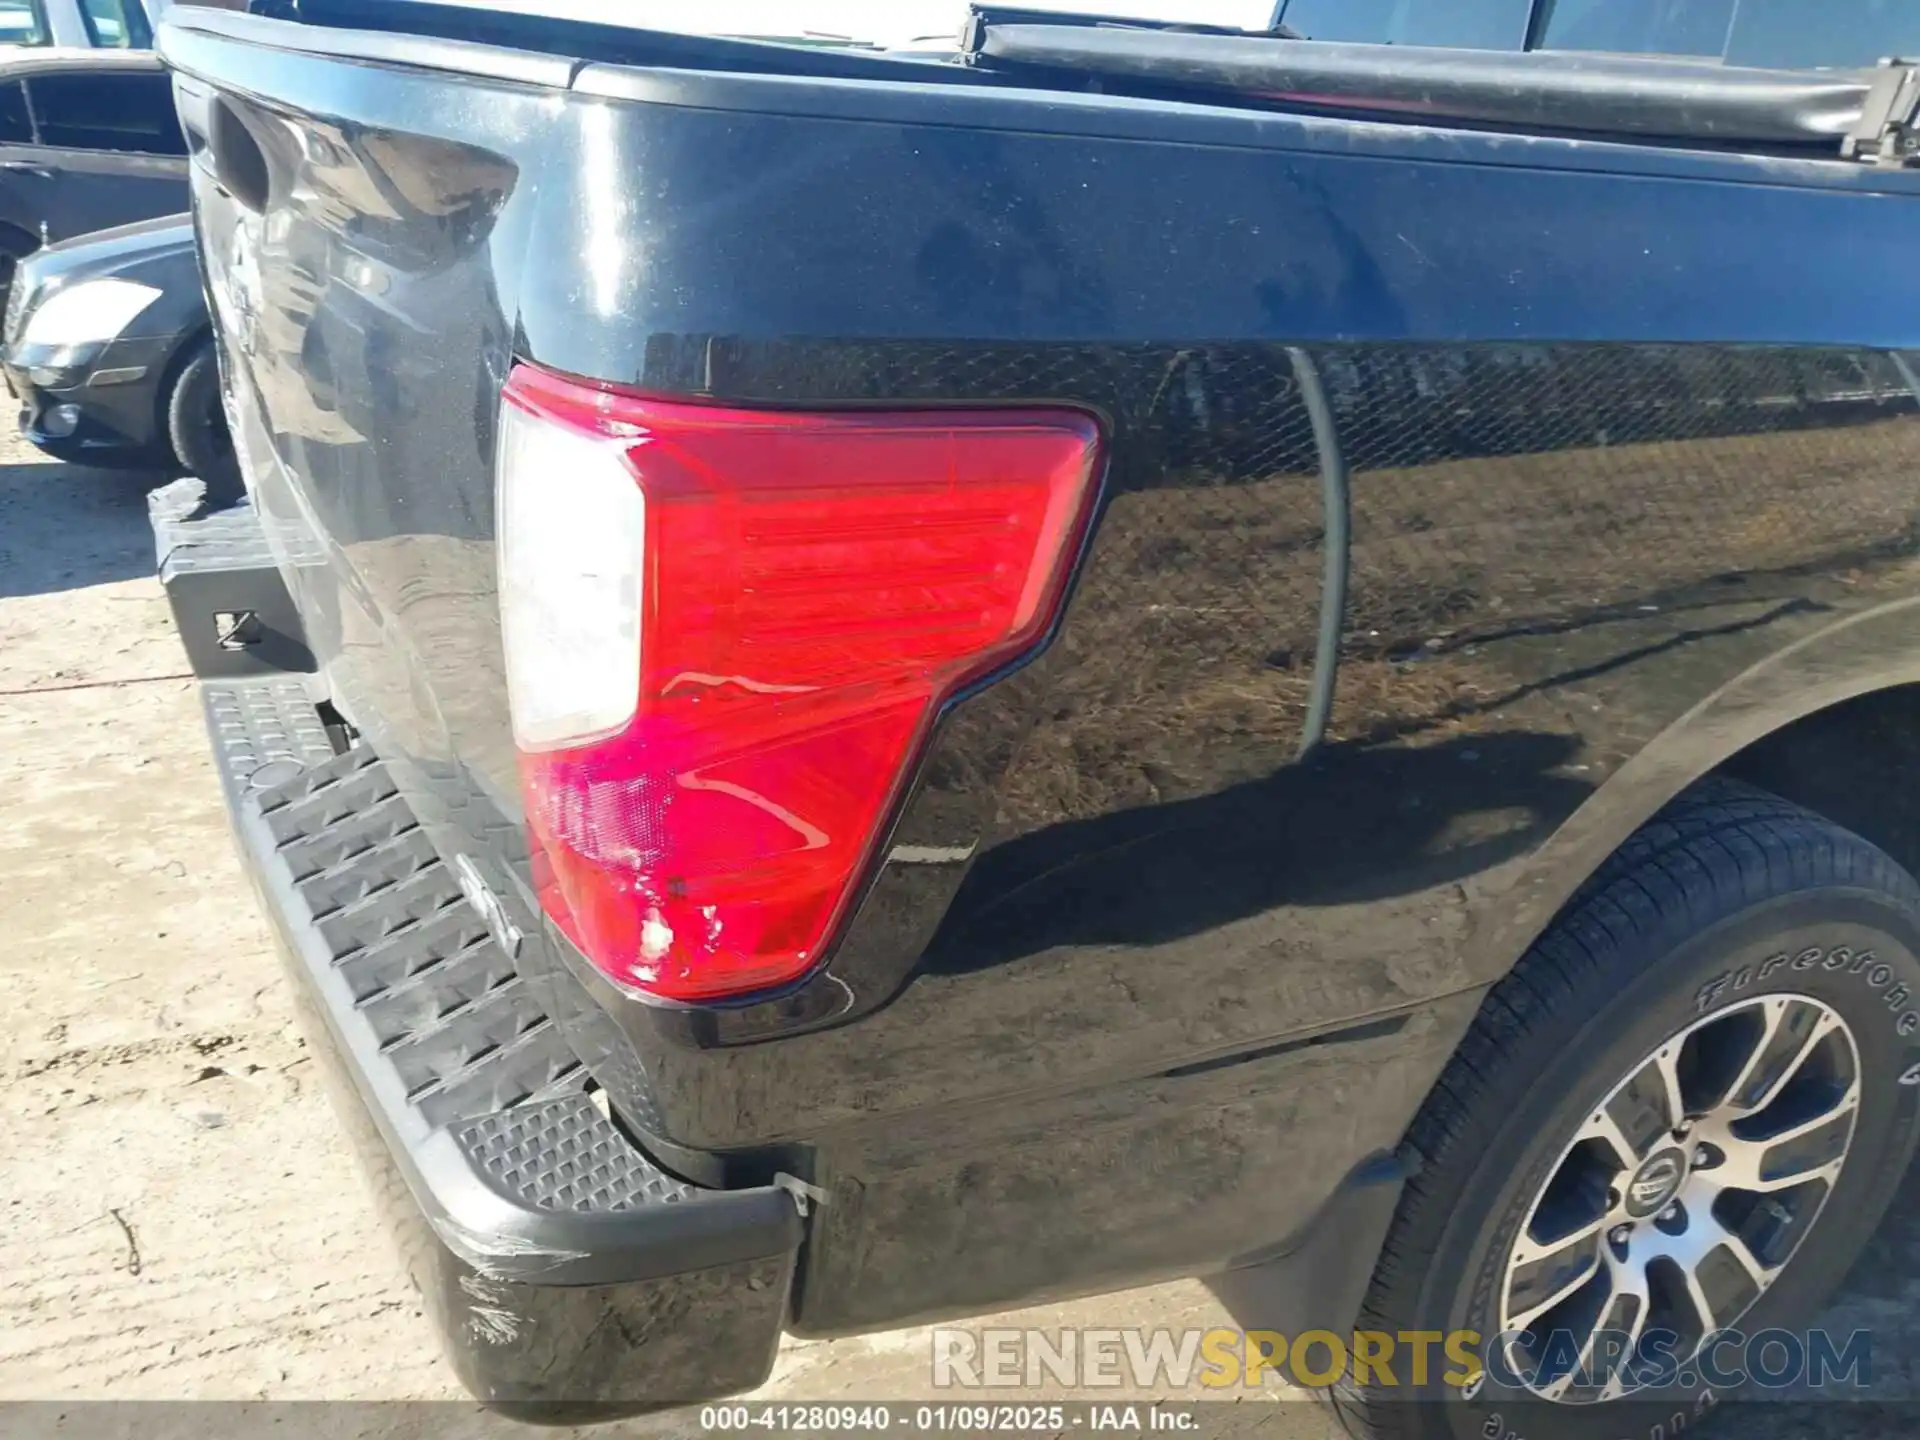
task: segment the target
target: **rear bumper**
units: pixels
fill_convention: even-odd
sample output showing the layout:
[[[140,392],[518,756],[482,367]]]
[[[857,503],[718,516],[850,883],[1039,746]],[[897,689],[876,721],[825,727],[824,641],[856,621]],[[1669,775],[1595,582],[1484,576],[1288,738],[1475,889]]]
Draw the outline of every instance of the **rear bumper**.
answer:
[[[242,857],[281,946],[313,1049],[338,1082],[335,1095],[457,1373],[478,1399],[543,1420],[671,1407],[748,1389],[766,1377],[781,1333],[802,1227],[793,1198],[783,1189],[701,1190],[664,1173],[606,1116],[586,1087],[585,1072],[418,825],[383,764],[366,746],[336,755],[300,676],[203,678],[203,703]],[[155,514],[164,577],[169,553],[191,545],[193,525]],[[263,590],[279,580],[268,568],[255,581]]]

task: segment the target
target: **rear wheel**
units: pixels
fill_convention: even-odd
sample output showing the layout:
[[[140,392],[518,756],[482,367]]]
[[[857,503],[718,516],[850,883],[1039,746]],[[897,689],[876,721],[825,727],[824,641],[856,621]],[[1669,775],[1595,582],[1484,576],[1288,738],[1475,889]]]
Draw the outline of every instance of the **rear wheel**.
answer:
[[[183,363],[165,399],[167,433],[175,457],[184,471],[203,480],[208,504],[227,505],[243,497],[244,488],[225,413],[215,350],[210,342],[203,342]]]
[[[1920,1136],[1920,972],[1920,886],[1883,852],[1825,820],[1760,791],[1717,781],[1684,798],[1631,839],[1489,999],[1408,1137],[1424,1168],[1409,1184],[1362,1311],[1361,1330],[1477,1332],[1485,1371],[1455,1365],[1419,1397],[1390,1384],[1343,1385],[1332,1398],[1350,1433],[1374,1440],[1452,1440],[1497,1433],[1616,1437],[1706,1409],[1749,1354],[1731,1336],[1809,1324],[1885,1211]]]

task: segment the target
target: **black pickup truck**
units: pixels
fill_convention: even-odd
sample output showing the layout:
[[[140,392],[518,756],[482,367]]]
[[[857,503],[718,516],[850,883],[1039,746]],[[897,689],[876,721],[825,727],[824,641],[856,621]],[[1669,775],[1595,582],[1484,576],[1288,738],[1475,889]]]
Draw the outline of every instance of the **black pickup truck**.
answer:
[[[258,15],[174,10],[160,37],[190,142],[196,222],[249,504],[207,514],[176,490],[156,504],[158,545],[252,872],[458,1373],[487,1402],[537,1417],[685,1404],[759,1383],[782,1335],[841,1335],[1198,1274],[1249,1329],[1480,1335],[1476,1364],[1401,1390],[1357,1372],[1331,1391],[1356,1436],[1623,1435],[1715,1400],[1707,1339],[1811,1322],[1888,1205],[1920,1134],[1920,418],[1913,70],[1801,71],[1604,55],[1453,52],[981,11],[941,53],[667,34],[449,1],[300,0]]]

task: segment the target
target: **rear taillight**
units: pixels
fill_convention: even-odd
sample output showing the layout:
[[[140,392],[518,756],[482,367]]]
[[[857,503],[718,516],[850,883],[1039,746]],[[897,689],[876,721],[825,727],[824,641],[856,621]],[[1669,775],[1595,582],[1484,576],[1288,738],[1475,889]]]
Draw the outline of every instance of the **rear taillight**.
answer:
[[[800,414],[744,411],[637,398],[519,366],[505,388],[498,459],[500,590],[508,679],[535,877],[544,909],[591,962],[619,982],[665,998],[705,1001],[780,986],[807,972],[833,934],[942,699],[1035,646],[1055,615],[1094,486],[1099,435],[1089,417],[1061,411]]]

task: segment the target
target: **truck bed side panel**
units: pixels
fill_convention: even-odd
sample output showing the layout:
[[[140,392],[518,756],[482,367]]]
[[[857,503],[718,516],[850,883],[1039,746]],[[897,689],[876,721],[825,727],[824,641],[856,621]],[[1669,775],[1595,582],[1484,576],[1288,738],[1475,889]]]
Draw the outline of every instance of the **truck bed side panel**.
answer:
[[[800,1326],[847,1329],[1204,1269],[1285,1240],[1365,1155],[1394,1146],[1479,1000],[1601,854],[1693,775],[1794,714],[1912,674],[1897,610],[1916,594],[1911,468],[1920,426],[1903,351],[1915,344],[1908,179],[1843,167],[1008,93],[924,95],[919,87],[589,72],[599,97],[362,65],[189,36],[169,53],[219,86],[266,152],[275,183],[263,211],[196,180],[208,264],[265,502],[326,552],[299,580],[340,700],[391,760],[444,853],[471,855],[529,933],[521,968],[542,977],[624,1114],[667,1149],[795,1156],[830,1196],[804,1261]],[[669,395],[794,405],[1062,402],[1097,411],[1113,442],[1102,507],[1060,632],[1039,661],[957,703],[943,719],[879,870],[824,972],[786,997],[694,1014],[635,1005],[593,981],[528,907],[493,591],[493,402],[512,356]],[[1304,761],[1333,505],[1352,522],[1337,685],[1323,745]],[[1846,663],[1817,682],[1756,685],[1842,633]],[[1696,723],[1719,698],[1741,702],[1738,724]],[[1824,257],[1784,276],[1782,254]]]

